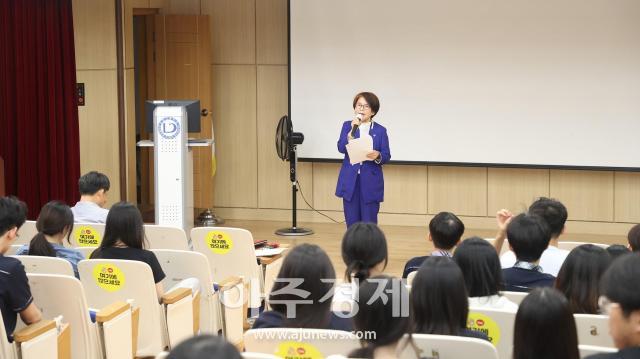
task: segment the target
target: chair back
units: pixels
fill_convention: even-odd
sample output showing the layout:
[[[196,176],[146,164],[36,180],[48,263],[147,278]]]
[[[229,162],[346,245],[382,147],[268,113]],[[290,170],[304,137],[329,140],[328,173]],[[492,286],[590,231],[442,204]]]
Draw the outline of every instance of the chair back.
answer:
[[[601,248],[605,249],[610,245],[598,243],[585,242],[571,241],[559,241],[558,244],[558,248],[561,249],[570,251],[576,247],[586,244],[592,244]]]
[[[521,301],[530,293],[524,292],[503,291],[502,290],[501,294],[508,299],[513,302],[520,306]]]
[[[617,349],[616,348],[604,347],[585,345],[579,345],[578,347],[580,354],[580,358],[586,358],[592,355],[601,354],[616,353]]]
[[[164,320],[164,315],[159,302],[151,269],[148,264],[139,261],[108,259],[92,259],[79,261],[78,268],[82,284],[85,290],[89,305],[93,308],[102,308],[116,301],[124,301],[133,300],[132,306],[140,308],[137,351],[137,356],[154,356],[167,346],[168,340]]]
[[[417,271],[412,271],[414,272],[411,272],[407,275],[406,282],[408,286],[412,286],[412,283],[414,279],[417,274]]]
[[[86,299],[84,290],[81,282],[72,276],[52,274],[28,273],[29,283],[33,297],[38,299],[37,304],[41,311],[44,319],[53,319],[59,315],[63,315],[63,322],[70,324],[71,332],[71,352],[73,358],[100,358],[99,346],[97,333],[94,327],[90,325],[89,309]]]
[[[2,314],[0,311],[0,358],[14,359],[18,357],[17,356],[14,345],[8,341],[7,336],[6,330],[4,324]]]
[[[399,356],[400,359],[431,358],[463,358],[486,359],[499,359],[497,349],[490,343],[485,340],[474,338],[455,336],[424,334],[412,334],[411,336],[415,347],[408,341],[410,337],[406,334],[399,346],[402,350]]]
[[[98,248],[96,247],[75,247],[75,249],[82,253],[85,259],[90,259],[91,254]]]
[[[497,349],[500,358],[511,358],[513,347],[513,336],[516,312],[514,311],[470,307],[467,325],[470,329],[476,330],[486,333],[491,342]]]
[[[609,334],[609,327],[608,325],[609,317],[605,315],[583,314],[574,314],[574,316],[578,337],[578,341],[580,345],[615,348],[613,340]]]
[[[74,273],[73,268],[70,262],[62,258],[30,255],[17,255],[16,258],[24,265],[26,273],[39,274],[54,274],[74,277]]]
[[[19,228],[18,233],[19,235],[14,242],[14,245],[18,245],[29,244],[33,237],[39,232],[36,228],[36,221],[28,220]]]
[[[12,246],[11,244],[7,251],[4,255],[6,256],[15,255],[19,249],[24,245],[21,244],[13,244]]]
[[[290,352],[297,353],[302,357],[322,358],[332,355],[338,354],[347,355],[354,350],[360,348],[360,343],[357,337],[352,333],[344,331],[316,329],[286,328],[270,328],[268,329],[252,329],[247,331],[244,335],[244,340],[245,350],[252,352],[271,354],[281,357],[286,357]]]
[[[145,234],[150,246],[150,249],[171,249],[188,251],[191,250],[190,244],[185,231],[181,228],[157,225],[145,224],[144,226]]]
[[[257,262],[253,237],[250,232],[244,229],[225,227],[196,227],[191,230],[191,237],[194,250],[205,255],[208,258],[214,282],[219,282],[227,278],[238,276],[242,277],[244,281],[251,284],[249,307],[255,308],[260,306],[260,298],[263,279],[261,272],[261,268]]]
[[[219,303],[217,295],[215,291],[208,261],[205,255],[198,252],[166,249],[152,249],[156,256],[166,276],[162,283],[164,288],[171,288],[186,278],[197,278],[201,286],[200,291],[200,330],[202,334],[206,333],[216,335],[221,328],[221,323]]]
[[[104,234],[105,224],[91,223],[75,223],[74,226],[72,235],[70,237],[71,245],[74,247],[98,247],[102,240]]]

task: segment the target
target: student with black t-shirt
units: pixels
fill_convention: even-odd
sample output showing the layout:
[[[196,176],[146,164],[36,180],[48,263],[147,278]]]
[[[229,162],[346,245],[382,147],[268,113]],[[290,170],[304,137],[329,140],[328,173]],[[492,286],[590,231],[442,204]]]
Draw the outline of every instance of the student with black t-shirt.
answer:
[[[540,267],[539,262],[543,252],[549,245],[551,237],[550,231],[545,221],[540,216],[524,213],[513,218],[507,228],[507,236],[509,244],[516,257],[516,261],[513,267],[503,269],[504,289],[508,291],[528,292],[537,287],[550,287],[554,285],[555,277],[549,274],[543,272],[543,268]]]
[[[7,251],[18,236],[18,230],[26,220],[26,205],[17,199],[3,196],[0,200],[0,310],[2,314],[5,329],[9,340],[12,341],[12,335],[16,325],[18,312],[24,323],[31,324],[41,320],[41,313],[33,301],[24,267],[18,259],[4,256]]]
[[[164,289],[161,282],[166,276],[157,258],[153,252],[146,249],[144,227],[142,218],[138,209],[132,204],[125,202],[119,202],[112,206],[107,217],[103,239],[100,245],[91,255],[91,259],[115,259],[140,261],[148,264],[152,271],[158,297],[161,297],[164,293]],[[200,286],[196,278],[188,278],[175,286],[180,287],[191,288],[194,293]]]

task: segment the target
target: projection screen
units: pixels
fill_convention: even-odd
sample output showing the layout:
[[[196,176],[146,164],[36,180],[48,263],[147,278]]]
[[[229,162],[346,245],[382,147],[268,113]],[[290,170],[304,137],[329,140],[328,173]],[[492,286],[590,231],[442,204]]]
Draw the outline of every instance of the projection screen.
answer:
[[[392,160],[413,162],[595,167],[639,169],[640,162],[640,0],[628,0],[290,0],[290,114],[296,131],[305,133],[305,143],[298,148],[299,157],[308,160],[342,159],[336,145],[342,122],[353,118],[352,99],[358,91],[369,90],[380,96],[381,108],[374,120],[388,129]]]

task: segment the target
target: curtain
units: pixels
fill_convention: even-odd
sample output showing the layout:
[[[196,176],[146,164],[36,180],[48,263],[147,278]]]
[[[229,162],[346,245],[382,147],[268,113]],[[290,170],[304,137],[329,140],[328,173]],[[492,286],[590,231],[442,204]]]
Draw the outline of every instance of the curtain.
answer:
[[[14,195],[26,202],[29,208],[29,218],[35,218],[44,204],[52,199],[63,200],[72,206],[79,196],[77,186],[80,169],[78,115],[75,96],[76,76],[73,27],[72,0],[0,0],[0,156],[4,157],[6,191],[7,195]]]

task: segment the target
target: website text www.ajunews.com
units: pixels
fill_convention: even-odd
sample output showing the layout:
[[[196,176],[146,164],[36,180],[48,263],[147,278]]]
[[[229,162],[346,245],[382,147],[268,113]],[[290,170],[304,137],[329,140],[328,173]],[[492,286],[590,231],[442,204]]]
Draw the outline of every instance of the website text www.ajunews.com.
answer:
[[[358,340],[364,340],[369,341],[376,340],[376,331],[354,331],[350,332],[334,331],[321,331],[319,332],[302,329],[294,329],[296,330],[278,331],[259,331],[254,334],[258,340],[287,340],[294,341],[317,340],[330,340],[351,339],[347,334],[354,334]]]

